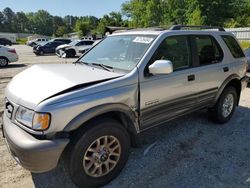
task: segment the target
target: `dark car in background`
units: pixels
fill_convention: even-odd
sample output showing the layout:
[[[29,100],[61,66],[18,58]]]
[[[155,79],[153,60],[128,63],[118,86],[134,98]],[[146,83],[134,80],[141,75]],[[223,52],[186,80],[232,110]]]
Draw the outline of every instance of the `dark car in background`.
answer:
[[[63,42],[57,41],[51,41],[43,45],[39,46],[33,48],[33,53],[35,53],[37,55],[54,54],[55,54],[55,50],[57,46],[58,47],[60,45],[64,44]]]
[[[11,47],[12,43],[10,40],[9,40],[5,38],[0,38],[0,45],[5,45],[3,46],[10,45]]]
[[[70,39],[60,38],[56,38],[49,41],[51,41],[62,42],[64,44],[68,44],[72,42],[72,40]]]

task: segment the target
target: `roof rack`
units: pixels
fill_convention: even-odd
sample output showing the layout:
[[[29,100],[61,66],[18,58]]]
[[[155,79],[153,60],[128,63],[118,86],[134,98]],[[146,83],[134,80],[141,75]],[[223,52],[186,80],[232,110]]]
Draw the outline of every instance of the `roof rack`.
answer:
[[[146,31],[144,30],[149,31],[162,31],[167,29],[163,27],[147,27],[145,28],[132,28],[129,30],[136,31]]]
[[[186,29],[190,28],[193,29],[191,28],[204,29],[218,29],[218,31],[224,31],[226,30],[222,27],[218,26],[190,26],[186,25],[188,26],[182,25],[174,25],[169,29],[172,30],[181,30],[186,28]]]

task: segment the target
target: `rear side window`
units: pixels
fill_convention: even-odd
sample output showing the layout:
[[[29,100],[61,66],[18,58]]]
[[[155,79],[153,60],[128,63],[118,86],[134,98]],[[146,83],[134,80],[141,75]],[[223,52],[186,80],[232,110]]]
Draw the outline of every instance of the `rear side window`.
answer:
[[[222,36],[223,39],[230,51],[234,58],[240,58],[245,57],[245,56],[241,48],[237,42],[234,37],[226,35]]]
[[[214,64],[219,62],[222,61],[223,57],[223,52],[221,48],[217,42],[214,38],[210,36],[203,35],[201,36],[195,36],[195,42],[197,49],[199,60],[201,66],[204,65]]]

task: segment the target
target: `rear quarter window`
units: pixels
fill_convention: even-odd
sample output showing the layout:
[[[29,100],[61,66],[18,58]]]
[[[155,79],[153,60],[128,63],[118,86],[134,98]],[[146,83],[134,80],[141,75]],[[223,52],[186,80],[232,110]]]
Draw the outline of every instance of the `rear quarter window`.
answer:
[[[234,58],[240,58],[245,57],[245,56],[241,48],[238,43],[235,39],[234,37],[227,35],[223,35],[222,38],[226,44]]]

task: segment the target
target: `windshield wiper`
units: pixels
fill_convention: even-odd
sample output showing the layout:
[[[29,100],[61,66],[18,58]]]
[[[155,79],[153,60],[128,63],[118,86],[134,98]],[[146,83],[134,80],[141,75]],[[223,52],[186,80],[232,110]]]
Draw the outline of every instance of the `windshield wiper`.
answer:
[[[81,61],[77,61],[73,63],[76,64],[76,63],[88,65],[91,64],[86,62]]]
[[[106,65],[97,63],[89,63],[82,61],[78,61],[74,63],[78,63],[90,66],[91,65],[98,66],[104,69],[105,70],[110,71],[110,73],[113,69],[113,67],[111,66]]]
[[[98,66],[106,70],[111,72],[113,69],[113,67],[112,66],[104,65],[105,64],[92,63],[92,65]]]

